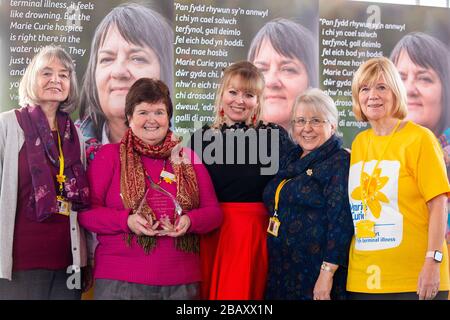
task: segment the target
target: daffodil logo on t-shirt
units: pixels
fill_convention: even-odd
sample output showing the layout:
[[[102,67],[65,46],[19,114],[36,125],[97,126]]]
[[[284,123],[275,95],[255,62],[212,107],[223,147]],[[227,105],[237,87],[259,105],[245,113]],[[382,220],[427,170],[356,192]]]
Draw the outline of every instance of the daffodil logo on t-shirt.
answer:
[[[362,173],[362,181],[363,185],[355,188],[351,194],[352,198],[356,200],[363,200],[363,198],[367,199],[367,205],[370,210],[375,218],[379,218],[381,213],[381,206],[380,202],[389,203],[389,200],[386,196],[381,190],[387,183],[390,179],[386,176],[380,177],[381,173],[381,169],[377,167],[371,179],[370,175],[365,172]]]
[[[356,238],[355,245],[357,250],[377,250],[397,247],[401,242],[403,234],[403,217],[399,210],[398,203],[398,187],[400,164],[398,161],[386,160],[381,160],[374,172],[375,165],[377,161],[373,160],[364,163],[364,171],[361,176],[363,165],[362,161],[353,164],[350,169],[349,189],[352,214],[355,226],[358,221],[365,219],[375,222],[375,237],[369,238]],[[367,210],[364,215],[363,199],[367,200]]]

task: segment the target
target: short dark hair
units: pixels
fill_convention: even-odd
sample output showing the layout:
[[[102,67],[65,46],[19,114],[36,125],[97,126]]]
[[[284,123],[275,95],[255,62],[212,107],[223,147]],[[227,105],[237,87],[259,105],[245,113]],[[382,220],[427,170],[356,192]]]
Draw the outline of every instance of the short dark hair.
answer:
[[[102,134],[103,126],[107,120],[99,101],[98,93],[95,74],[97,66],[98,52],[111,28],[116,27],[122,37],[131,44],[151,48],[157,56],[160,67],[160,78],[171,87],[173,80],[173,32],[172,27],[164,17],[153,9],[137,3],[125,3],[112,9],[103,19],[99,24],[96,29],[92,40],[88,65],[84,75],[81,96],[80,117],[81,121],[90,118],[93,122],[95,136],[101,140]]]
[[[390,58],[395,64],[397,64],[402,51],[406,51],[413,63],[424,68],[434,70],[438,76],[442,86],[442,94],[441,98],[442,114],[437,128],[428,128],[431,130],[438,136],[442,134],[445,129],[450,125],[450,92],[449,88],[450,78],[450,62],[449,53],[444,43],[432,36],[421,32],[413,32],[404,36],[396,45],[392,51]]]
[[[277,18],[268,22],[260,29],[251,42],[248,54],[248,60],[253,62],[258,54],[264,40],[268,39],[276,52],[285,57],[296,58],[305,66],[308,76],[308,87],[318,87],[318,55],[317,48],[314,36],[312,32],[300,24],[291,20],[283,18]]]
[[[135,107],[142,102],[151,103],[157,103],[161,102],[165,105],[169,120],[169,128],[171,125],[170,120],[173,114],[173,107],[172,102],[170,96],[170,92],[166,84],[160,80],[153,79],[147,78],[140,78],[132,85],[126,97],[125,106],[125,124],[129,127],[128,117],[132,117]]]

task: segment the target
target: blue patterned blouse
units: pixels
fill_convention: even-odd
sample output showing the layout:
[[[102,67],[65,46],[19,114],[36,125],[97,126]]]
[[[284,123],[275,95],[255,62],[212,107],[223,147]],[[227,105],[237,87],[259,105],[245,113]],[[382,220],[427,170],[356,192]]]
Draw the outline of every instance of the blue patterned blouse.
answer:
[[[283,188],[280,194],[278,217],[281,222],[278,237],[268,235],[269,265],[268,283],[266,291],[266,299],[307,300],[313,298],[313,290],[320,271],[321,263],[325,261],[340,265],[334,276],[331,299],[346,299],[346,283],[348,255],[350,243],[353,233],[353,224],[349,205],[347,188],[350,159],[350,154],[342,148],[342,140],[334,135],[321,146],[304,157],[300,158],[302,151],[300,147],[293,149],[280,165],[280,169],[276,177],[269,182],[264,191],[263,198],[266,206],[273,214],[275,189],[283,179],[293,178]]]

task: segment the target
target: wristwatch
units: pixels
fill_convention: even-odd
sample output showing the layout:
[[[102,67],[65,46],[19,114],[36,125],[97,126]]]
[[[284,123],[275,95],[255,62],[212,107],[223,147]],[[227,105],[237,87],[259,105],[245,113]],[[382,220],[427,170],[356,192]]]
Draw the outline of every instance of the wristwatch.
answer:
[[[434,261],[438,263],[441,263],[443,258],[443,255],[441,251],[435,250],[433,251],[427,251],[426,254],[426,258],[433,258]]]
[[[323,262],[321,266],[321,270],[326,271],[331,273],[335,273],[334,272],[331,267],[327,262]]]

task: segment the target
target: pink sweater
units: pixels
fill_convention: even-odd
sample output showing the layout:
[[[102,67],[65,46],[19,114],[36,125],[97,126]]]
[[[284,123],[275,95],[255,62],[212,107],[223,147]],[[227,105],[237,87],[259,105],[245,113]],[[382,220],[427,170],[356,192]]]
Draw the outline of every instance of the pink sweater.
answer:
[[[120,194],[120,169],[119,144],[110,144],[102,147],[88,169],[88,176],[90,183],[91,209],[78,214],[79,223],[88,230],[97,233],[98,245],[95,252],[95,267],[94,278],[110,279],[149,285],[177,285],[201,281],[201,276],[199,254],[182,252],[175,248],[174,238],[164,236],[158,237],[156,247],[148,255],[136,242],[134,237],[131,246],[126,246],[125,237],[131,232],[127,224],[130,209],[125,209]],[[222,220],[222,215],[211,180],[205,167],[201,164],[194,164],[200,195],[200,207],[187,213],[191,221],[191,225],[188,232],[201,234],[206,233],[218,227]],[[173,203],[169,197],[150,188],[147,199],[158,220],[163,213],[173,217],[174,207]],[[159,175],[163,167],[164,160],[142,157],[145,168],[155,182],[159,180]],[[168,184],[163,181],[160,186],[176,196],[176,183]],[[173,173],[173,169],[168,160],[165,170]],[[191,149],[183,149],[193,155]]]

